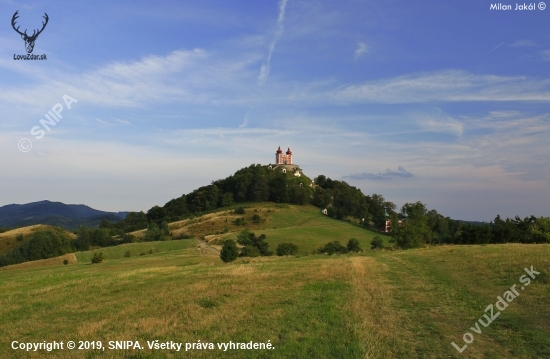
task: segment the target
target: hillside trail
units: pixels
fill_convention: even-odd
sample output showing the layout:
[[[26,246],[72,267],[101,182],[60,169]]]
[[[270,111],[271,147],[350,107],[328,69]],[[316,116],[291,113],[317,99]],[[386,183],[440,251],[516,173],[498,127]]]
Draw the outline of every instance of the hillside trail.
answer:
[[[200,239],[196,239],[198,242],[198,251],[199,249],[201,255],[213,254],[218,255],[221,253],[215,248],[209,246],[204,240]]]

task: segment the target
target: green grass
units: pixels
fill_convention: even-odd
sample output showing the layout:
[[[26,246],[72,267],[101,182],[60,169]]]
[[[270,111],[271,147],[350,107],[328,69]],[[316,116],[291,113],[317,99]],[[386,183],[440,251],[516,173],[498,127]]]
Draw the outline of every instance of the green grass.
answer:
[[[333,219],[322,214],[318,208],[310,206],[280,205],[286,207],[282,210],[276,210],[274,207],[273,213],[268,213],[268,220],[258,229],[250,229],[257,234],[266,234],[266,240],[270,245],[271,250],[275,250],[278,244],[287,242],[296,243],[299,248],[298,254],[308,254],[329,242],[337,240],[345,246],[350,238],[357,238],[363,250],[370,250],[370,241],[377,235],[382,238],[385,246],[389,246],[389,236],[371,230],[349,222]],[[223,237],[236,239],[236,233],[231,233]],[[249,213],[254,213],[252,208]]]
[[[288,206],[284,208],[273,205],[262,230],[253,230],[258,234],[265,233],[273,251],[279,242],[295,242],[303,253],[308,253],[329,241],[338,240],[344,245],[351,236],[357,238],[366,251],[352,255],[244,258],[225,265],[214,253],[198,251],[195,240],[137,243],[78,253],[78,263],[65,266],[19,269],[0,272],[0,317],[5,325],[0,326],[0,358],[369,358],[550,358],[550,245],[530,245],[444,246],[395,252],[368,251],[368,242],[376,233],[346,222],[333,220],[322,215],[313,207]],[[25,342],[99,340],[106,345],[109,340],[139,340],[144,347],[147,340],[173,341],[182,343],[271,342],[275,350],[194,350],[186,352],[144,350],[27,352],[11,350],[10,343],[14,340]],[[518,284],[524,268],[532,266],[542,273],[480,334],[474,334],[474,342],[460,355],[451,345],[451,341],[463,346],[462,337],[484,313],[484,309],[514,284]],[[90,260],[96,251],[103,252],[104,263],[91,265]]]
[[[144,253],[147,255],[174,251],[189,248],[195,245],[195,241],[191,239],[185,240],[177,240],[154,242],[128,243],[117,246],[100,248],[90,251],[76,253],[77,261],[85,263],[90,263],[95,252],[101,252],[105,260],[127,258],[126,254],[128,251],[131,257],[139,256]]]

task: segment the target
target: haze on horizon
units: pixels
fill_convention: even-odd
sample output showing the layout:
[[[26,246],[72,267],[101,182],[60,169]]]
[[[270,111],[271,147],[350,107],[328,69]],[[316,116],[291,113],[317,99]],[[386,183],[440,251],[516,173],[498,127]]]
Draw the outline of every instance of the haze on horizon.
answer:
[[[0,0],[0,109],[3,115],[0,124],[0,205],[48,200],[87,205],[103,211],[145,211],[254,163],[271,164],[278,145],[291,147],[296,162],[310,178],[323,174],[360,188],[366,194],[379,193],[399,207],[406,202],[422,201],[428,208],[455,219],[489,221],[496,216],[550,216],[550,37],[548,30],[550,11],[493,11],[489,2],[385,1],[332,1],[289,0],[262,2],[214,0],[200,3],[184,1],[82,2],[25,2]],[[26,54],[23,39],[11,28],[11,17],[18,10],[21,29],[39,28],[45,11],[50,21],[37,39],[33,54],[47,54],[46,61],[14,61],[14,55]],[[29,132],[57,102],[63,106],[62,119],[39,140]],[[23,154],[17,146],[21,137],[32,140],[32,150]],[[78,100],[66,109],[64,94]]]

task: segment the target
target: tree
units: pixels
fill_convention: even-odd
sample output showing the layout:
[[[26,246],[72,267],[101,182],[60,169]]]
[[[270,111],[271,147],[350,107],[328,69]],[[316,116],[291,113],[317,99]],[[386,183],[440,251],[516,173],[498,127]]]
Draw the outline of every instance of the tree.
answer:
[[[374,250],[378,248],[382,249],[384,246],[383,247],[383,242],[381,238],[379,236],[375,236],[371,241],[371,250]]]
[[[269,250],[269,246],[267,242],[265,242],[266,237],[265,234],[261,234],[260,236],[256,237],[255,233],[249,231],[245,229],[239,233],[237,238],[237,242],[242,245],[247,247],[249,246],[256,247],[262,256],[270,256],[274,253]]]
[[[149,209],[147,213],[147,217],[149,221],[159,221],[163,220],[166,214],[165,209],[157,205]]]
[[[362,252],[359,242],[356,238],[352,238],[348,241],[347,248],[349,252]]]
[[[279,244],[276,250],[277,255],[279,256],[294,255],[296,254],[298,250],[298,246],[292,243],[283,243]]]
[[[528,231],[528,235],[531,243],[550,243],[550,218],[546,217],[546,218],[542,217],[537,219],[529,228]]]
[[[419,201],[413,204],[407,203],[402,207],[402,212],[407,214],[407,218],[399,220],[397,219],[392,220],[391,229],[392,240],[400,247],[404,249],[420,247],[431,241],[431,231],[428,225],[427,211],[425,205]]]
[[[339,243],[339,241],[332,241],[319,248],[318,251],[320,253],[325,253],[329,255],[335,254],[335,253],[339,254],[343,254],[348,253],[348,249],[344,246]]]
[[[220,258],[226,263],[234,261],[238,256],[239,252],[236,244],[235,241],[231,240],[226,240],[223,245],[220,254]]]

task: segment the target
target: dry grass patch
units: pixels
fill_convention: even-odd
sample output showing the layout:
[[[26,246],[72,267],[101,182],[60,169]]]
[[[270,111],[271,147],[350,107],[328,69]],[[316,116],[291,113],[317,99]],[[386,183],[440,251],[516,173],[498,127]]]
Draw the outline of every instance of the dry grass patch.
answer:
[[[74,264],[78,262],[76,257],[74,253],[69,253],[64,255],[52,258],[32,261],[3,267],[0,267],[0,271],[7,270],[15,270],[35,268],[55,266],[60,266],[64,265],[64,261],[66,261],[70,264]]]

